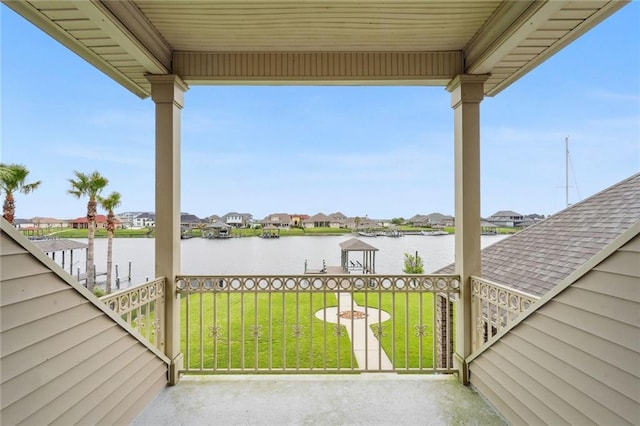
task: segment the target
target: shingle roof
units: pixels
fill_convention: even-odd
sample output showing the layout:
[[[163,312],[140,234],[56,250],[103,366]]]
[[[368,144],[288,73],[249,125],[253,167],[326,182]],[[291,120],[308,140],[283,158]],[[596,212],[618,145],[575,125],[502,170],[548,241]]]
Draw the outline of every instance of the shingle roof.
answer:
[[[505,210],[503,211],[499,211],[493,214],[491,217],[518,217],[523,216],[522,214],[509,210]]]
[[[340,243],[339,245],[343,251],[378,251],[378,249],[371,245],[357,238],[352,238]]]
[[[210,229],[226,229],[231,228],[231,226],[219,220],[214,223],[206,225],[205,228]]]
[[[482,250],[481,258],[483,278],[541,297],[567,276],[604,248],[617,237],[640,220],[640,174],[636,174],[587,199]],[[453,264],[436,272],[438,273],[453,273]]]
[[[329,222],[333,221],[333,219],[325,214],[321,213],[316,213],[318,214],[314,215],[309,218],[304,220],[304,222]]]
[[[107,216],[98,214],[95,217],[95,222],[98,223],[106,223],[107,221]],[[88,220],[86,216],[84,216],[71,220],[72,223],[88,223]],[[117,219],[116,222],[118,222]]]
[[[78,249],[84,249],[88,247],[88,244],[83,243],[72,240],[62,239],[55,239],[53,240],[31,240],[31,242],[41,249],[43,252],[48,253],[59,251],[73,250]]]

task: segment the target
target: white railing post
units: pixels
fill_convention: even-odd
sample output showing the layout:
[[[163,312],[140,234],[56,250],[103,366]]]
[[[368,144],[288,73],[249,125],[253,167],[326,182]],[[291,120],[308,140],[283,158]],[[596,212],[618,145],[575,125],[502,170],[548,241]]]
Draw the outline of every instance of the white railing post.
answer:
[[[106,295],[99,299],[112,311],[118,315],[126,322],[141,336],[164,353],[165,347],[165,308],[164,303],[165,297],[166,281],[164,277],[160,277],[148,282]]]

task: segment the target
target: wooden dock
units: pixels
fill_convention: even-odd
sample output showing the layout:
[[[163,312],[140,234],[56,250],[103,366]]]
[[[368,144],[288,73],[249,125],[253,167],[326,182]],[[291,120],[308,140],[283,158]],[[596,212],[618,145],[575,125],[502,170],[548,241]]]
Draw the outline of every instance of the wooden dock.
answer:
[[[85,273],[81,273],[83,274],[76,274],[75,276],[77,280],[81,283],[85,282],[87,279],[87,274]],[[108,272],[96,272],[94,275],[94,281],[98,282],[97,281],[97,278],[102,276],[106,277],[107,273]]]
[[[323,269],[307,269],[304,274],[327,274],[332,275],[343,274],[348,273],[344,271],[342,267],[338,266],[327,266]]]

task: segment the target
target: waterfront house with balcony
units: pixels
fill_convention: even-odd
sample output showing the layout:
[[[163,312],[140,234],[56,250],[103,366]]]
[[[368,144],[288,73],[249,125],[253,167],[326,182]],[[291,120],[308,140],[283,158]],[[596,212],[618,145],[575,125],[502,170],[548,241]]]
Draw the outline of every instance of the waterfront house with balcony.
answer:
[[[318,213],[302,221],[303,228],[315,228],[330,227],[339,228],[341,223],[337,220],[323,213]]]
[[[233,227],[238,228],[245,228],[249,226],[252,220],[252,215],[248,213],[243,213],[231,212],[224,215],[220,220]]]
[[[340,390],[320,399],[326,379],[262,381],[255,399],[243,397],[229,401],[226,383],[220,379],[189,387],[187,403],[161,403],[172,415],[149,403],[157,396],[181,391],[180,379],[194,373],[214,375],[255,372],[402,372],[454,374],[461,384],[454,387],[472,384],[510,423],[564,423],[635,424],[640,417],[638,323],[638,220],[591,254],[571,245],[563,249],[581,259],[581,264],[537,299],[484,278],[518,271],[518,264],[503,265],[480,262],[480,106],[484,96],[494,96],[626,4],[618,1],[493,1],[483,2],[344,2],[319,5],[305,2],[264,2],[239,5],[235,2],[78,2],[2,1],[11,8],[141,98],[151,97],[156,106],[155,280],[98,300],[3,220],[0,238],[1,396],[0,420],[5,424],[146,423],[139,413],[160,412],[165,422],[190,423],[196,414],[230,424],[286,387],[305,397],[305,404],[284,406],[262,410],[261,419],[300,424],[313,418],[343,424],[350,414],[374,412],[386,421],[478,422],[476,408],[465,421],[456,416],[466,405],[456,399],[439,397],[444,387],[431,391],[415,388],[389,374],[372,379],[357,374],[342,381],[350,391],[347,405],[341,405]],[[453,114],[455,158],[455,263],[452,274],[399,276],[334,274],[295,276],[182,276],[180,269],[180,120],[186,90],[201,84],[358,84],[441,85],[451,92]],[[263,297],[284,301],[289,319],[259,325],[255,311]],[[418,318],[392,313],[393,328],[384,328],[384,300],[403,301],[402,312],[410,312],[408,303],[416,303],[416,311],[434,314]],[[243,308],[238,336],[226,319],[233,300]],[[533,275],[548,276],[560,265],[532,264]],[[535,244],[540,252],[553,248],[561,233]],[[228,348],[242,336],[247,337],[242,358]],[[253,345],[265,345],[270,357],[251,356]],[[487,327],[504,319],[509,324],[494,335]],[[257,383],[249,376],[232,379],[238,385]],[[293,15],[314,25],[289,25]],[[207,305],[216,316],[213,321],[201,314]],[[338,349],[333,361],[321,355],[329,349]],[[401,20],[404,31],[393,31],[395,18]],[[451,417],[421,410],[428,405]],[[338,309],[315,314],[318,305]],[[492,335],[478,348],[478,336]],[[370,398],[382,387],[385,398]],[[512,256],[508,244],[500,255]],[[345,25],[335,32],[336,19]],[[235,410],[225,418],[227,405]],[[308,336],[321,336],[318,344]]]
[[[504,210],[506,211],[500,211],[495,213],[487,219],[489,222],[493,223],[497,226],[504,227],[513,227],[517,226],[520,222],[524,220],[524,216],[522,214],[512,211]]]

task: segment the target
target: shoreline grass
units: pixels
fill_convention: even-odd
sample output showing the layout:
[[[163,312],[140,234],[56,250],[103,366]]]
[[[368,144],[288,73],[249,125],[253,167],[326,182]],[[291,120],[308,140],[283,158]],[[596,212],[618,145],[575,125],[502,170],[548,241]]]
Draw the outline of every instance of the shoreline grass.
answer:
[[[346,228],[292,228],[279,230],[278,235],[282,237],[297,236],[336,236],[352,234],[357,236],[357,232]],[[59,238],[88,238],[88,229],[56,228],[53,230],[28,231],[24,230],[19,231],[26,237]],[[155,237],[155,231],[150,228],[145,228],[133,229],[130,228],[126,229],[115,229],[114,238],[151,238]],[[235,228],[231,230],[232,237],[259,237],[263,235],[263,230],[260,228]],[[521,229],[515,228],[497,228],[497,235],[516,233]],[[414,227],[400,227],[401,232],[418,232],[431,229],[432,228]],[[95,229],[95,238],[107,238],[107,230],[102,228]],[[189,236],[198,238],[203,236],[199,229],[192,229]],[[451,227],[447,227],[443,229],[450,234],[455,234],[455,228]]]

